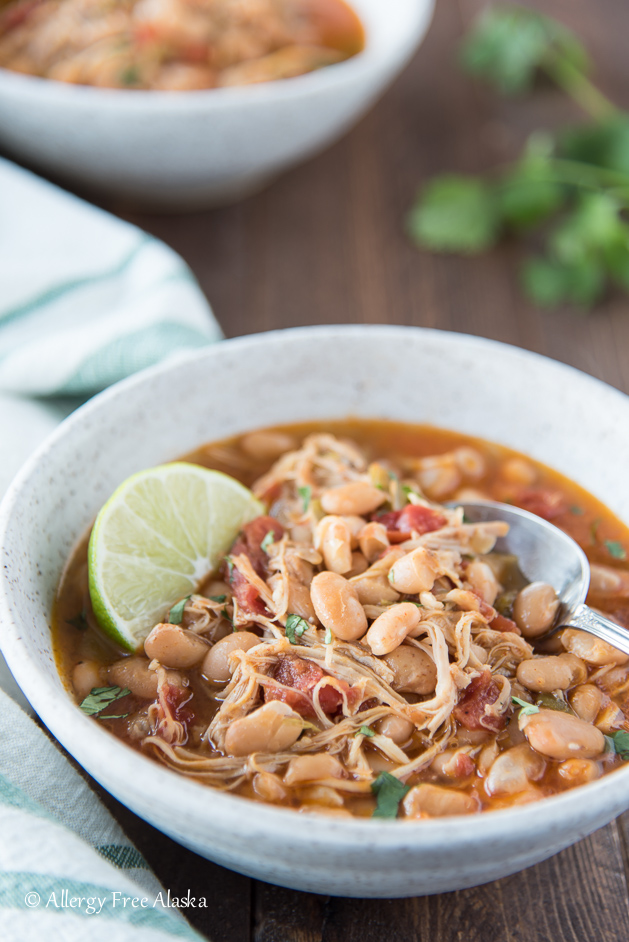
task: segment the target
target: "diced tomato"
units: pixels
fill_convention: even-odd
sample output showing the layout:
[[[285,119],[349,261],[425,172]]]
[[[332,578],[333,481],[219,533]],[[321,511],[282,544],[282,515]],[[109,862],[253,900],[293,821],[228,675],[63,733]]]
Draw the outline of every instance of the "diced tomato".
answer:
[[[194,717],[193,711],[185,706],[191,699],[191,694],[189,689],[183,688],[173,684],[168,683],[162,693],[164,704],[169,710],[172,716],[186,728]]]
[[[568,511],[569,507],[564,494],[560,491],[548,488],[525,488],[515,494],[513,498],[515,504],[536,515],[550,521]]]
[[[285,702],[294,710],[303,716],[317,716],[313,704],[312,690],[321,679],[329,675],[314,662],[292,655],[285,655],[279,659],[270,675],[283,687],[265,686],[264,691],[265,701],[278,700]],[[323,711],[328,714],[334,713],[342,703],[342,695],[335,686],[327,685],[319,690],[319,703]],[[344,691],[348,693],[351,689],[346,683],[340,682]]]
[[[387,512],[379,515],[375,515],[371,518],[386,527],[390,542],[400,542],[410,538],[412,531],[421,534],[437,530],[446,525],[447,519],[438,511],[422,505],[414,505],[410,504],[401,510]]]
[[[255,572],[263,579],[268,575],[268,557],[261,545],[267,534],[271,531],[276,542],[284,535],[284,529],[278,520],[264,514],[245,525],[230,550],[230,555],[236,556],[243,554],[248,557]],[[221,568],[222,573],[228,582],[241,612],[246,615],[269,614],[256,588],[249,583],[236,567],[225,562]]]
[[[505,715],[497,716],[485,714],[485,706],[493,704],[498,698],[500,691],[498,686],[493,679],[490,671],[486,670],[471,681],[453,711],[454,718],[464,727],[471,730],[487,730],[498,731],[505,727],[506,719]]]
[[[522,633],[516,623],[511,619],[497,612],[494,617],[489,622],[491,629],[502,632],[512,632],[519,635]]]
[[[478,599],[479,607],[479,611],[487,620],[490,627],[494,630],[502,632],[511,632],[520,635],[521,631],[515,622],[497,612],[495,608],[487,603],[476,591],[470,590],[474,596]]]
[[[24,2],[8,6],[0,15],[0,35],[7,33],[12,29],[22,24],[40,4],[42,0],[31,0],[31,2]]]

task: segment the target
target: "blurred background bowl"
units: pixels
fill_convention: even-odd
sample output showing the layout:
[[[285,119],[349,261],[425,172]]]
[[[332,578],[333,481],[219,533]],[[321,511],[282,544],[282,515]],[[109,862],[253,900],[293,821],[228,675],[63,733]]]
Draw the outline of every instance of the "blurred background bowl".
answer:
[[[0,69],[0,145],[6,153],[64,182],[151,208],[192,209],[229,201],[254,191],[281,171],[323,149],[357,121],[405,65],[427,31],[435,0],[350,0],[366,30],[365,51],[345,61],[299,77],[255,85],[186,92],[114,90],[66,84]]]

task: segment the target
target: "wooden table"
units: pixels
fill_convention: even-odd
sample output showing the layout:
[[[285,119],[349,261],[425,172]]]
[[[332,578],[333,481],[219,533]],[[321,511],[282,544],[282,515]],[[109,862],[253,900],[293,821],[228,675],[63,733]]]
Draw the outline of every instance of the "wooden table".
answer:
[[[587,318],[574,310],[540,312],[523,299],[516,280],[521,250],[510,243],[477,260],[441,257],[415,251],[404,235],[404,216],[420,183],[431,174],[448,169],[466,172],[481,171],[516,154],[530,129],[578,119],[578,111],[554,89],[541,90],[533,100],[506,103],[461,75],[454,62],[457,43],[476,6],[469,0],[441,0],[430,34],[412,64],[373,111],[345,139],[314,160],[290,172],[261,193],[237,205],[193,215],[153,216],[120,212],[172,245],[192,266],[228,336],[305,324],[328,323],[388,323],[426,326],[477,334],[524,347],[567,362],[629,393],[629,301],[617,294]],[[516,942],[627,942],[629,938],[629,815],[542,864],[484,887],[438,896],[394,901],[337,899],[299,893],[253,881],[214,865],[182,849],[108,798],[109,804],[163,881],[177,895],[207,896],[209,909],[190,912],[191,921],[214,942],[445,942],[485,940]],[[628,0],[540,0],[540,6],[576,29],[588,42],[602,87],[620,104],[629,107],[626,47],[629,18]]]

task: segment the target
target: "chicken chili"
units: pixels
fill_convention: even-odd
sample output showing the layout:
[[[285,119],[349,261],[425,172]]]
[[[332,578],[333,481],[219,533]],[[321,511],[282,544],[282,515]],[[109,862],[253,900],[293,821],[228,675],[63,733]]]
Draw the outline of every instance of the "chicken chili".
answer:
[[[115,88],[166,90],[191,90],[258,83],[297,76],[342,61],[362,51],[365,33],[355,12],[342,0],[7,0],[0,0],[0,67],[68,83]]]
[[[58,594],[53,629],[59,669],[79,704],[131,747],[200,782],[260,801],[333,815],[417,818],[474,813],[531,802],[595,780],[629,759],[629,666],[626,655],[579,630],[567,629],[540,643],[536,641],[554,622],[559,602],[551,585],[527,582],[514,558],[493,549],[508,526],[501,522],[467,524],[461,509],[441,503],[480,497],[509,502],[542,516],[568,532],[585,550],[593,566],[589,603],[629,628],[629,532],[602,504],[566,478],[507,448],[429,427],[359,420],[268,429],[203,447],[185,460],[226,472],[251,487],[268,511],[244,526],[220,568],[151,630],[141,651],[123,655],[98,629],[89,603],[85,542],[70,560]]]

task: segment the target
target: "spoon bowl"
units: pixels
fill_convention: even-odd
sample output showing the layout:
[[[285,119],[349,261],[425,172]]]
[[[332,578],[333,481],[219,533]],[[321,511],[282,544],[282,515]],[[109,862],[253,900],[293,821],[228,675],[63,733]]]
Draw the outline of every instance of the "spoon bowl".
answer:
[[[496,550],[516,556],[523,575],[531,582],[540,581],[552,585],[557,594],[560,604],[555,623],[548,633],[535,639],[536,643],[565,627],[574,627],[592,634],[629,655],[629,631],[589,607],[585,603],[590,581],[589,561],[580,546],[567,534],[549,522],[523,509],[490,500],[456,502],[456,506],[462,507],[467,521],[473,523],[500,520],[509,524],[509,532],[496,541]]]

